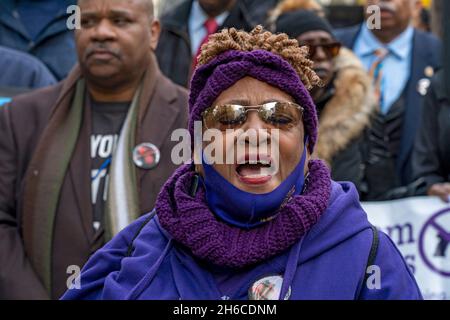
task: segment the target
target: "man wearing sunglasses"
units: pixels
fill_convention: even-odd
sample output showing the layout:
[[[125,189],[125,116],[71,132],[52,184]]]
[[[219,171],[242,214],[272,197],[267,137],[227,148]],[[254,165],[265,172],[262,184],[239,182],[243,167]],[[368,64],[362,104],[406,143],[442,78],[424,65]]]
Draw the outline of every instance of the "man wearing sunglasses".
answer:
[[[327,21],[308,10],[299,10],[282,14],[276,22],[277,31],[287,33],[290,37],[295,38],[303,45],[308,46],[309,50],[309,57],[314,61],[314,70],[323,82],[323,86],[314,88],[311,93],[317,108],[319,119],[319,138],[317,148],[317,156],[327,162],[331,166],[333,179],[340,181],[352,181],[361,192],[363,175],[362,140],[363,133],[369,122],[370,115],[374,110],[373,90],[368,76],[357,57],[347,49],[341,48],[341,44],[333,37],[332,30]]]

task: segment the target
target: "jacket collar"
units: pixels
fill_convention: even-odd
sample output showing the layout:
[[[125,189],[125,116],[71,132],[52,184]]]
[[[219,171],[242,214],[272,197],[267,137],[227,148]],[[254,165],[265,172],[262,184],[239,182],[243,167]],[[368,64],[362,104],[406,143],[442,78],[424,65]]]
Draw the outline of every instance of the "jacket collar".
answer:
[[[142,86],[147,89],[142,91],[140,102],[140,107],[139,120],[141,121],[147,112],[150,103],[155,92],[155,88],[165,84],[164,81],[155,85],[151,85],[152,79],[162,77],[155,55],[152,52],[150,61],[145,74],[142,80]],[[78,80],[83,77],[80,66],[79,64],[76,64],[71,71],[67,77],[64,81],[61,93],[55,105],[56,107],[62,98],[68,94],[70,94],[75,87]],[[169,102],[176,99],[176,94],[173,90],[169,90],[160,96],[165,102]]]
[[[142,80],[142,86],[144,89],[141,94],[139,105],[138,132],[137,139],[139,139],[139,133],[141,125],[147,116],[149,109],[152,108],[152,119],[156,120],[152,123],[161,129],[158,125],[158,119],[161,119],[154,115],[154,113],[164,114],[170,118],[174,118],[174,114],[178,114],[179,110],[176,108],[173,109],[164,107],[170,104],[177,99],[177,93],[173,90],[167,90],[170,85],[170,81],[163,76],[159,68],[155,55],[152,52],[150,61]],[[64,97],[72,93],[78,80],[83,77],[79,64],[77,63],[64,81],[60,96],[55,104],[55,108]],[[157,140],[153,143],[158,146],[163,144],[165,136],[157,135]],[[159,103],[155,104],[152,101],[154,96],[158,97]],[[167,124],[164,128],[171,128]],[[169,119],[165,117],[163,119]]]
[[[136,145],[141,143],[148,142],[153,144],[161,150],[165,142],[169,140],[170,131],[179,115],[181,111],[176,102],[178,98],[178,93],[173,83],[161,73],[155,56],[152,53],[152,60],[147,72],[143,79],[142,86],[144,89],[141,94],[140,101],[136,137]],[[138,170],[137,176],[138,188],[138,194],[141,194],[140,183],[145,176],[157,173],[153,170]],[[164,119],[164,125],[161,127],[161,119]]]
[[[363,24],[360,32],[358,36],[358,47],[354,48],[358,55],[365,56],[373,54],[376,49],[382,48],[386,48],[398,58],[401,59],[406,59],[410,55],[412,48],[412,42],[414,34],[414,30],[412,26],[407,27],[404,31],[388,44],[384,44],[380,42],[370,30]]]

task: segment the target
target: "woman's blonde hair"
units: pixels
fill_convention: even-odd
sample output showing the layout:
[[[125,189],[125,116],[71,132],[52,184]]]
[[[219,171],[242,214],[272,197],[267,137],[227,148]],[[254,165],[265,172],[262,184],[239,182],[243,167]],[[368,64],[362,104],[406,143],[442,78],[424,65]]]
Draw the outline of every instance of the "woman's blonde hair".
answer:
[[[308,47],[305,46],[301,47],[296,39],[290,39],[285,33],[275,34],[265,30],[262,26],[257,26],[250,32],[236,30],[235,28],[225,29],[218,33],[211,35],[207,43],[203,45],[198,61],[199,65],[205,64],[222,53],[231,50],[245,51],[264,50],[277,54],[287,61],[296,71],[306,88],[310,89],[315,86],[322,84],[321,80],[313,70],[313,62],[307,58],[308,54]]]

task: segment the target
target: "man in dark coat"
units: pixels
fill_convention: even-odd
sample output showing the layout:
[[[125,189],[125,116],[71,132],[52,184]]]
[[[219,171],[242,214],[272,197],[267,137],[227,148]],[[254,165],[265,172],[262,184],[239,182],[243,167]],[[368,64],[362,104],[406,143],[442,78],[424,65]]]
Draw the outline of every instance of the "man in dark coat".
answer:
[[[156,51],[160,67],[163,73],[176,83],[185,87],[189,86],[189,80],[196,65],[195,60],[199,52],[201,44],[206,40],[208,35],[224,28],[234,27],[238,29],[249,31],[260,21],[254,21],[250,14],[246,2],[237,0],[222,0],[218,1],[204,0],[185,0],[178,6],[161,17],[162,31],[160,41]]]
[[[28,94],[16,97],[11,103],[0,109],[0,259],[0,299],[35,299],[58,298],[71,284],[75,284],[76,272],[97,249],[127,224],[152,209],[160,188],[176,167],[170,156],[175,142],[170,142],[171,131],[187,126],[187,93],[160,73],[154,53],[159,33],[159,23],[154,19],[151,2],[144,0],[79,0],[82,13],[82,28],[75,33],[79,63],[62,83]]]
[[[365,173],[364,200],[381,200],[398,198],[413,195],[419,186],[413,177],[411,159],[414,141],[421,117],[420,106],[430,82],[430,78],[440,66],[441,44],[439,40],[430,34],[415,30],[411,25],[414,0],[395,0],[391,1],[369,0],[366,5],[378,5],[381,10],[381,23],[380,28],[371,24],[370,14],[367,14],[366,20],[363,24],[336,32],[337,38],[346,46],[354,51],[361,60],[366,69],[373,77],[378,95],[379,108],[371,123],[370,129],[367,135],[364,150],[366,160],[364,166]]]

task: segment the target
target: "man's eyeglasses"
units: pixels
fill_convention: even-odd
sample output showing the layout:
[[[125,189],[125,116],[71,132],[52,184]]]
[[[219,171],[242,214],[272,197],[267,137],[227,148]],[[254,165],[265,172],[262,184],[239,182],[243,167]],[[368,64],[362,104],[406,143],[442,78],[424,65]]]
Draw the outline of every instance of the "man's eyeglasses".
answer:
[[[257,112],[261,120],[273,127],[283,130],[287,130],[297,125],[302,121],[303,107],[291,102],[270,102],[256,106],[245,106],[234,104],[227,104],[209,107],[202,114],[204,126],[208,129],[217,129],[223,131],[230,129],[239,129],[247,120],[249,110]]]
[[[302,46],[308,46],[309,48],[309,56],[310,58],[314,58],[316,56],[318,48],[320,48],[323,50],[329,60],[330,59],[335,58],[339,53],[342,46],[340,42],[319,43],[305,42],[300,42],[301,47]]]

